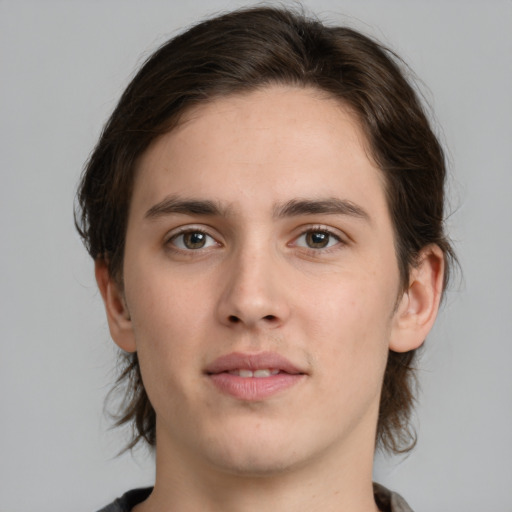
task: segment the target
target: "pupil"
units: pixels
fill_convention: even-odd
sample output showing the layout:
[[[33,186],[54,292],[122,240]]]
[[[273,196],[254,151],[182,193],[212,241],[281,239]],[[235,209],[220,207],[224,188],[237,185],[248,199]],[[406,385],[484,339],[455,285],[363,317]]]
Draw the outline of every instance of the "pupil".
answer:
[[[191,249],[196,249],[201,248],[204,246],[205,242],[205,237],[204,233],[196,232],[194,233],[189,233],[185,235],[184,240],[186,246]]]
[[[315,248],[322,248],[326,246],[329,240],[329,236],[327,233],[317,232],[312,232],[314,233],[309,233],[307,237],[307,241],[309,246]]]

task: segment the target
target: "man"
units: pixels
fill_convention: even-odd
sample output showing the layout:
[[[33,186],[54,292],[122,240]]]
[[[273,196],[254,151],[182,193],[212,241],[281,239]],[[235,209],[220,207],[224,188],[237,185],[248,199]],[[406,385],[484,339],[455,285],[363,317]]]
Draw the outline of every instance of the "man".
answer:
[[[453,254],[443,231],[444,156],[416,97],[391,53],[366,37],[347,28],[327,26],[282,9],[258,8],[235,12],[206,21],[170,41],[151,56],[125,91],[86,167],[79,193],[81,213],[77,224],[95,264],[97,282],[104,299],[111,335],[128,359],[123,379],[128,386],[120,423],[133,422],[136,431],[131,447],[141,439],[156,448],[155,488],[132,491],[103,511],[248,511],[266,509],[285,511],[410,511],[402,497],[372,483],[372,465],[376,443],[393,452],[407,449],[414,441],[407,426],[412,404],[412,362],[435,320]]]

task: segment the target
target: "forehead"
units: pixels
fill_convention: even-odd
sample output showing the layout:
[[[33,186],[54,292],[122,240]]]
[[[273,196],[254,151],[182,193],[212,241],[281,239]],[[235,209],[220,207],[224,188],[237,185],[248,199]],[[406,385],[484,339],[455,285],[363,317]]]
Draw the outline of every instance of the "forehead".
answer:
[[[362,200],[368,196],[378,195],[380,204],[384,201],[382,172],[377,168],[369,156],[367,141],[357,117],[342,103],[315,89],[274,86],[247,93],[224,97],[193,108],[186,113],[178,126],[155,141],[142,156],[138,164],[132,208],[157,202],[169,194],[199,197],[224,201],[234,205],[249,207],[256,196],[266,198],[269,204],[307,195],[322,197],[350,194]]]

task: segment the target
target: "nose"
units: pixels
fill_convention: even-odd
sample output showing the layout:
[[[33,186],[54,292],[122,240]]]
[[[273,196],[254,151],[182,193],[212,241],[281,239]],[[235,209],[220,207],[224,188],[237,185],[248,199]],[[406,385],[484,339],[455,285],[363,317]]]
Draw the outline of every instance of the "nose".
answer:
[[[217,312],[220,322],[227,326],[254,329],[272,329],[283,325],[288,319],[290,312],[290,307],[287,294],[286,278],[279,262],[279,258],[270,251],[259,250],[261,251],[242,251],[233,257],[224,271],[223,280],[217,308]]]

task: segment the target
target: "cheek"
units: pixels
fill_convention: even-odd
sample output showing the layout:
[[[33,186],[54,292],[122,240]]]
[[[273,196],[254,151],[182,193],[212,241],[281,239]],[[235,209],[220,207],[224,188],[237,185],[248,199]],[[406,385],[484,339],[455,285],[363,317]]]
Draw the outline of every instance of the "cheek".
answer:
[[[141,363],[147,367],[147,374],[166,371],[171,376],[195,359],[191,357],[202,337],[201,329],[205,327],[206,317],[211,313],[203,293],[198,293],[197,283],[184,282],[178,275],[169,273],[166,269],[154,263],[150,265],[134,264],[128,260],[126,275],[130,277],[125,282],[126,298],[130,312],[134,334]]]
[[[165,328],[172,330],[180,328],[187,328],[193,319],[204,313],[204,302],[205,294],[208,284],[205,279],[197,280],[192,277],[188,278],[168,264],[164,257],[144,253],[126,261],[125,272],[126,279],[125,284],[126,296],[130,311],[138,327],[150,330],[154,329]]]
[[[176,289],[169,287],[160,279],[151,285],[151,281],[146,281],[145,286],[133,288],[139,292],[133,303],[132,320],[140,367],[145,389],[151,402],[157,411],[172,410],[174,414],[181,414],[184,403],[191,398],[186,396],[191,380],[198,373],[200,364],[197,355],[201,337],[200,330],[201,322],[198,318],[199,312],[203,311],[199,303],[190,301],[186,294],[179,294]]]
[[[309,338],[315,340],[311,347],[315,358],[322,361],[321,367],[328,367],[335,370],[329,373],[342,384],[348,376],[356,380],[364,379],[368,376],[377,375],[379,379],[385,367],[391,330],[392,314],[395,296],[391,291],[394,287],[377,283],[371,274],[364,279],[359,276],[352,279],[345,278],[342,284],[337,285],[333,278],[327,292],[323,296],[309,301],[309,312],[302,326]]]

